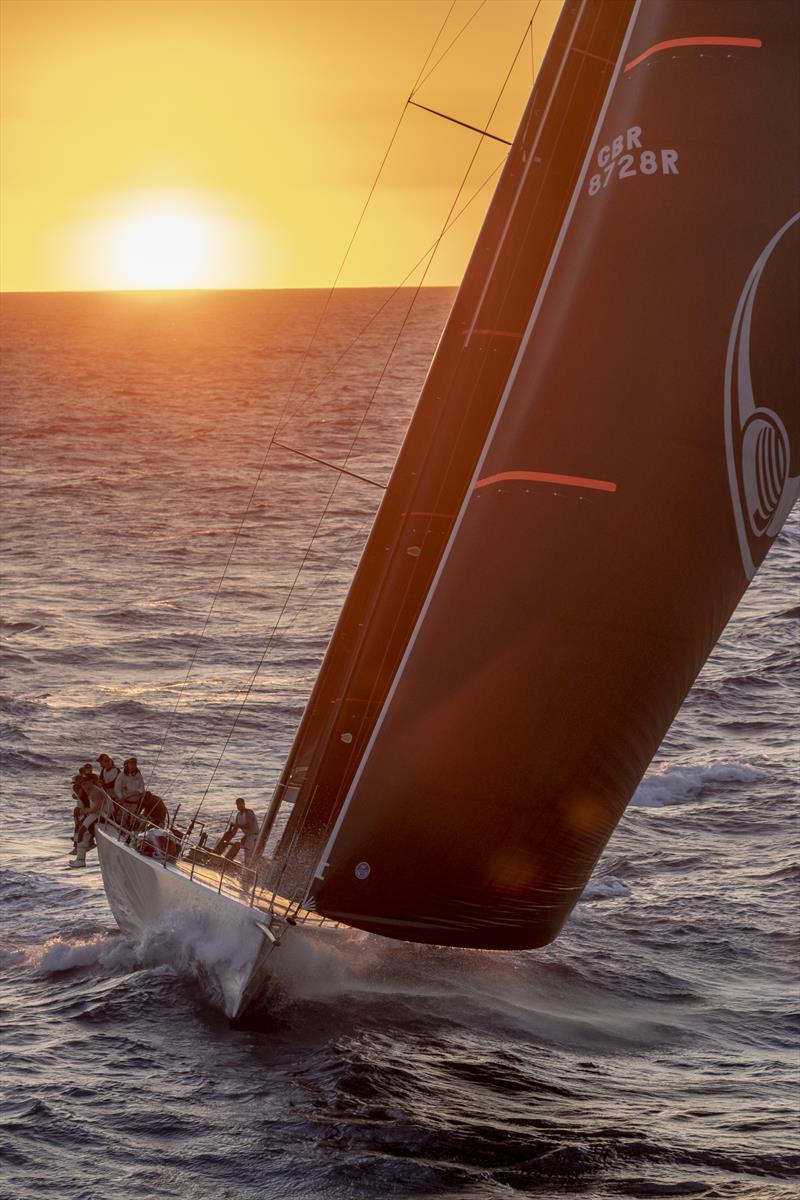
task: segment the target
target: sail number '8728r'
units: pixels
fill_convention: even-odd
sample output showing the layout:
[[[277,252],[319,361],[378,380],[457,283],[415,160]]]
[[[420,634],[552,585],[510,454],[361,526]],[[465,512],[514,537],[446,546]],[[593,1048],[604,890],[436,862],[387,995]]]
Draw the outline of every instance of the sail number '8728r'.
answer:
[[[677,165],[678,155],[677,150],[662,148],[657,151],[642,148],[641,137],[642,131],[639,126],[631,126],[600,148],[596,156],[596,163],[600,170],[589,178],[588,193],[591,197],[608,185],[616,170],[617,177],[623,179],[640,175],[649,176],[659,173],[666,175],[679,173]]]

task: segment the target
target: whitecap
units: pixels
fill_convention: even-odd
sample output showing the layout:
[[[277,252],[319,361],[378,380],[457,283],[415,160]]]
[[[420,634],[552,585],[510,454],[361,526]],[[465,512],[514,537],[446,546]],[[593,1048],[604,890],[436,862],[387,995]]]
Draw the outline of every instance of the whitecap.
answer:
[[[631,888],[619,877],[612,875],[599,875],[591,877],[580,898],[581,902],[602,900],[630,896]]]
[[[749,763],[722,762],[704,766],[682,767],[670,767],[662,766],[644,778],[631,799],[631,805],[642,807],[660,807],[681,804],[698,798],[708,785],[750,783],[763,778],[763,771]]]

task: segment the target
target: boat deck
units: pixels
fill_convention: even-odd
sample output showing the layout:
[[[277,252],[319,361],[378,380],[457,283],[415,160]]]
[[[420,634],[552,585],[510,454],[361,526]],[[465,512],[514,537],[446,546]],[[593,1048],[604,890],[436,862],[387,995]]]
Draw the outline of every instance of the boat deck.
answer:
[[[170,864],[171,869],[187,876],[196,883],[236,901],[261,910],[266,914],[285,920],[289,918],[298,924],[305,924],[311,926],[337,927],[337,923],[304,908],[273,890],[247,881],[246,874],[253,874],[237,867],[228,860],[222,860],[226,865],[220,867],[210,864],[200,864],[184,856]]]
[[[195,841],[173,835],[177,856],[160,852],[151,844],[147,845],[147,836],[151,829],[162,835],[169,832],[144,820],[137,820],[135,827],[121,824],[107,815],[102,823],[104,831],[127,845],[131,849],[148,857],[153,864],[185,877],[197,885],[223,896],[237,903],[261,912],[269,919],[315,927],[338,928],[338,923],[302,907],[299,903],[258,882],[254,871],[222,855],[215,854]]]

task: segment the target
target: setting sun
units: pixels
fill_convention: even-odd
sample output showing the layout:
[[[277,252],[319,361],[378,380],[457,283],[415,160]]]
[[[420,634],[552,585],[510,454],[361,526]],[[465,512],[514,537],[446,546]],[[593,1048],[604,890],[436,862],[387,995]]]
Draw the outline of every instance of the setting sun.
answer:
[[[256,286],[273,275],[282,262],[281,241],[266,222],[249,219],[242,206],[224,195],[191,189],[155,189],[97,195],[78,220],[66,223],[56,234],[51,244],[53,261],[82,288],[132,290],[206,289]]]
[[[327,286],[335,277],[403,103],[450,7],[450,0],[400,0],[372,4],[358,0],[185,0],[0,0],[0,91],[3,119],[0,142],[4,218],[0,224],[0,291],[282,288]],[[409,108],[340,281],[344,286],[397,285],[438,236],[477,143],[475,133],[421,111]],[[530,92],[533,60],[540,63],[562,0],[541,0],[529,50],[519,54],[497,111],[493,109],[531,15],[528,0],[494,0],[488,6],[457,0],[438,49],[451,46],[419,94],[422,103],[480,128],[492,112],[492,133],[509,138]],[[441,244],[425,279],[431,285],[458,281],[477,232],[504,149],[495,141],[482,147],[459,207],[492,177]]]
[[[215,274],[215,262],[220,250],[218,233],[209,221],[178,213],[165,212],[148,214],[119,223],[112,249],[112,268],[121,288],[188,288],[202,286]]]

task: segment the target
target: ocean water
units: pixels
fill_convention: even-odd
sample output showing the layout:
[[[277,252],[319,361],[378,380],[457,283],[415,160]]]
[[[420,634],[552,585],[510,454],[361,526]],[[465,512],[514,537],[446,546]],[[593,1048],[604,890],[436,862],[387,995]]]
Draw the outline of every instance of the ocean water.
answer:
[[[452,297],[431,289],[409,310],[412,293],[347,292],[337,296],[309,353],[305,353],[326,300],[322,293],[9,296],[2,304],[3,429],[2,794],[0,973],[0,1195],[20,1200],[47,1195],[67,1200],[444,1197],[495,1200],[553,1196],[786,1198],[798,1194],[798,1027],[796,824],[800,527],[791,519],[687,700],[561,938],[545,951],[509,954],[451,951],[389,943],[355,933],[286,954],[269,1007],[235,1030],[214,1008],[203,977],[203,949],[160,934],[136,943],[115,930],[97,871],[69,872],[70,778],[79,764],[106,750],[118,760],[136,753],[153,789],[188,809],[204,794],[208,823],[222,827],[239,793],[263,813],[377,503],[379,490],[268,444],[271,438],[374,479],[386,478]]]

